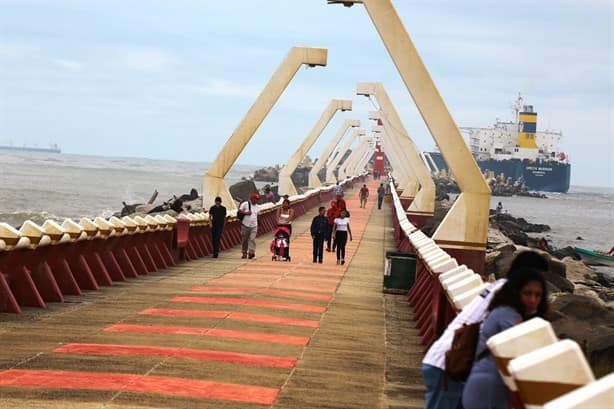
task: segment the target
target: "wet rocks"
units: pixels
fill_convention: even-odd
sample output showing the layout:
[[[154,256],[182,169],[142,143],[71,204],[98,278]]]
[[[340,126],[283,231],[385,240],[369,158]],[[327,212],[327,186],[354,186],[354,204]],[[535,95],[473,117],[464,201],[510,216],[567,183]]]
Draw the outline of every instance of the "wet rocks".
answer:
[[[272,182],[277,182],[279,179],[279,172],[282,167],[278,164],[273,167],[267,167],[259,169],[254,172],[253,178],[255,181]]]

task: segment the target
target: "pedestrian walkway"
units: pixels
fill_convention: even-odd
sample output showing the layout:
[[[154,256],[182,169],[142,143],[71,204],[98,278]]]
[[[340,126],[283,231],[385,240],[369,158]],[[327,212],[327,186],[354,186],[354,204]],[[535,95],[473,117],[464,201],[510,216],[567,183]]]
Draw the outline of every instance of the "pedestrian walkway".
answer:
[[[219,259],[198,260],[125,284],[118,284],[43,310],[29,310],[20,316],[3,315],[0,330],[0,408],[85,408],[153,407],[188,408],[193,407],[248,408],[262,406],[278,408],[333,408],[419,407],[420,382],[413,378],[409,390],[410,399],[394,399],[407,392],[395,386],[406,375],[415,378],[416,372],[400,371],[388,357],[387,333],[393,333],[397,343],[404,323],[386,322],[386,311],[400,299],[383,298],[381,291],[381,275],[386,239],[393,234],[386,230],[383,211],[374,210],[375,200],[368,200],[366,209],[360,209],[357,191],[346,195],[354,240],[347,245],[346,265],[336,265],[334,253],[324,253],[324,264],[312,264],[309,224],[316,210],[294,222],[291,244],[292,262],[272,262],[268,247],[272,235],[259,238],[257,256],[255,260],[241,260],[239,248],[222,253]],[[371,182],[368,187],[374,192],[378,184]],[[410,356],[418,356],[413,347]]]

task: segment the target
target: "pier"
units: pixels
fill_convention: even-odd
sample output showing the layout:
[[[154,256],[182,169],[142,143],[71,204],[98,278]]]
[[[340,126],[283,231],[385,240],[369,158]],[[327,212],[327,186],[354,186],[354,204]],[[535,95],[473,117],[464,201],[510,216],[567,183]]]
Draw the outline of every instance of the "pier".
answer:
[[[299,191],[290,177],[336,113],[352,110],[352,100],[333,98],[282,169],[279,194],[288,194],[295,216],[290,247],[292,261],[272,261],[269,247],[281,202],[260,204],[256,258],[242,258],[239,248],[243,226],[224,178],[301,66],[327,66],[327,48],[292,47],[203,176],[203,205],[210,205],[218,195],[229,209],[220,258],[212,258],[213,245],[206,207],[176,215],[150,215],[56,221],[48,220],[41,225],[28,220],[18,229],[0,221],[0,406],[4,408],[38,407],[43,408],[182,408],[195,407],[246,408],[423,408],[422,355],[462,311],[491,287],[484,273],[490,190],[409,35],[390,0],[328,0],[329,4],[364,7],[462,192],[430,238],[419,229],[433,216],[435,190],[431,175],[381,82],[362,82],[349,92],[376,98],[380,106],[367,118],[379,122],[369,130],[359,119],[348,119],[330,142],[307,187]],[[517,408],[578,408],[612,401],[614,375],[596,380],[578,344],[556,338],[549,323],[535,318],[492,337],[488,347]],[[323,263],[313,263],[309,225],[319,206],[325,206],[336,197],[336,189],[344,189],[354,240],[347,243],[346,264],[336,264],[334,253],[325,253]],[[382,292],[386,262],[387,251],[402,252],[416,260],[415,268],[405,267],[408,277],[399,295]],[[359,207],[358,191],[364,182],[371,192],[366,208]],[[376,209],[377,189],[383,181],[388,192],[382,209]],[[326,181],[320,180],[316,172],[326,165]],[[372,173],[384,174],[386,179],[371,178]]]

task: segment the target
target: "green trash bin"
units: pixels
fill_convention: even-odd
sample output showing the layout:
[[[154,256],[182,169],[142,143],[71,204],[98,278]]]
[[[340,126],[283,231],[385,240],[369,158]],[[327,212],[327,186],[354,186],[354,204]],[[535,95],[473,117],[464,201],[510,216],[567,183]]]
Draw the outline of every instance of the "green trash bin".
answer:
[[[396,252],[388,251],[386,254],[383,285],[383,291],[390,293],[407,293],[415,281],[416,259],[416,255],[412,253]]]

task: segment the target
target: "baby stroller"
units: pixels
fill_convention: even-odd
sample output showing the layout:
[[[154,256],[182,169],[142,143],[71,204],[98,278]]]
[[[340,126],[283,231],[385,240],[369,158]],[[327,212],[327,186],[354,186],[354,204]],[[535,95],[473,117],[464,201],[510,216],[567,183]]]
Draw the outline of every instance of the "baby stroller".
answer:
[[[278,226],[274,231],[274,238],[270,246],[272,254],[273,252],[272,259],[274,261],[291,261],[289,254],[289,243],[291,234],[289,229],[284,226]]]

